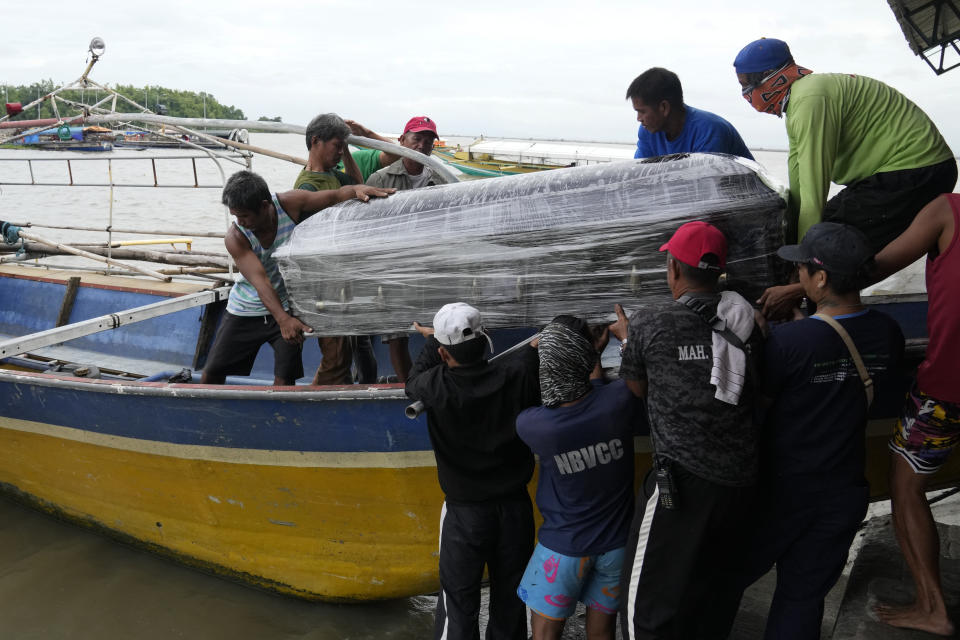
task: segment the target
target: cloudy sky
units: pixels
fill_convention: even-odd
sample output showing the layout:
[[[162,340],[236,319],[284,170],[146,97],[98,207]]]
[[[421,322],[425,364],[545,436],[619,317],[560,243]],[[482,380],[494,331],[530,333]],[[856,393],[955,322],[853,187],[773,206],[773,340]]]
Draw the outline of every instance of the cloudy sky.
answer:
[[[799,63],[816,71],[849,72],[872,76],[898,88],[930,114],[956,153],[960,153],[960,123],[956,119],[960,69],[938,77],[910,50],[885,0],[815,0],[761,3],[732,0],[550,2],[485,0],[481,2],[327,2],[180,0],[148,3],[97,0],[85,14],[78,14],[76,3],[45,3],[43,25],[31,3],[7,3],[2,14],[7,28],[0,43],[0,85],[29,83],[39,79],[70,80],[81,74],[90,37],[101,36],[108,48],[91,76],[101,83],[146,84],[209,92],[222,102],[242,108],[249,118],[280,115],[285,122],[304,124],[316,113],[332,110],[381,131],[397,131],[411,114],[428,114],[437,121],[442,135],[477,135],[627,142],[635,139],[637,122],[624,94],[629,81],[648,67],[665,66],[679,74],[689,104],[721,114],[738,128],[750,147],[787,148],[783,122],[752,110],[741,98],[731,62],[741,47],[759,36],[786,39]]]

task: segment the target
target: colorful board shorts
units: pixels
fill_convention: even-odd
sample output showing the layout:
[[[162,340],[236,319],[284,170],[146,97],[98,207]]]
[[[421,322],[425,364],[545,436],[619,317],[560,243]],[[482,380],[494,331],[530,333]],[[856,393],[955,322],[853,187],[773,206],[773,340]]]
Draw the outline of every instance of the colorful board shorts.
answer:
[[[620,603],[619,583],[624,554],[624,547],[593,556],[573,557],[554,552],[538,543],[528,564],[517,591],[518,595],[530,609],[543,617],[554,620],[563,620],[574,614],[578,600],[590,608],[611,615],[616,613]]]
[[[939,401],[922,392],[915,385],[908,394],[905,404],[888,445],[892,451],[902,456],[917,474],[933,474],[945,463],[950,454],[960,441],[960,404]]]

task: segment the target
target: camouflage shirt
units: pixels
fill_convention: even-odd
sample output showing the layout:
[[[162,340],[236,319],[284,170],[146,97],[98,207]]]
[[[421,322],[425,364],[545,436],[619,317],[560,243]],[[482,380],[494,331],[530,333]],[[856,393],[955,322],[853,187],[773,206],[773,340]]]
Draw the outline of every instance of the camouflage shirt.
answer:
[[[743,486],[756,482],[758,462],[757,430],[753,422],[753,383],[748,380],[739,404],[734,406],[714,398],[716,388],[709,383],[713,364],[712,345],[713,331],[700,316],[683,304],[672,301],[640,310],[630,320],[627,345],[623,354],[620,376],[629,380],[648,381],[647,401],[651,435],[655,453],[676,462],[703,479],[723,485]],[[747,345],[754,363],[758,363],[763,339],[756,328]],[[713,295],[692,295],[698,299],[710,301],[710,312],[715,311],[718,297]]]

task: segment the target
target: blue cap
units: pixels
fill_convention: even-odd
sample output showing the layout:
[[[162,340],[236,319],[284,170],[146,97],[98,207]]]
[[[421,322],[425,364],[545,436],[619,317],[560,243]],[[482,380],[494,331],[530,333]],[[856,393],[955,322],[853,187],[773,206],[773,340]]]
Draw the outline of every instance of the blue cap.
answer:
[[[733,63],[737,73],[755,73],[780,68],[792,57],[788,45],[782,40],[771,38],[761,38],[750,43],[741,50]]]

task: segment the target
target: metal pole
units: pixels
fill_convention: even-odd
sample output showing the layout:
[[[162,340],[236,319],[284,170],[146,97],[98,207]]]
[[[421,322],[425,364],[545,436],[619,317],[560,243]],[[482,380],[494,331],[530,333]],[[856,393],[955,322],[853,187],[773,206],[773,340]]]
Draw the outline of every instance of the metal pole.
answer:
[[[537,333],[528,338],[497,354],[488,361],[493,362],[499,358],[511,353],[531,343],[535,339],[541,334]],[[420,399],[408,405],[405,409],[405,416],[411,419],[416,419],[426,408],[425,404]]]

